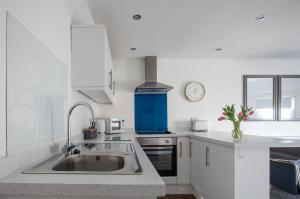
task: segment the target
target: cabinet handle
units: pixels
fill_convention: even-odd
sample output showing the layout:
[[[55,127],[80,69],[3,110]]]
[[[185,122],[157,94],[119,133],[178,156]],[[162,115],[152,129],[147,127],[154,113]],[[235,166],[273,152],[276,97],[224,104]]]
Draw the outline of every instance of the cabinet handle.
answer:
[[[182,142],[179,143],[180,147],[180,157],[182,157]]]
[[[112,71],[113,70],[109,71],[110,85],[109,86],[112,91],[113,89],[113,82]]]
[[[209,158],[209,149],[210,148],[206,147],[206,166],[209,166],[210,163]]]
[[[112,87],[113,95],[115,95],[115,81],[112,81]]]
[[[192,142],[190,142],[190,157],[192,157]]]

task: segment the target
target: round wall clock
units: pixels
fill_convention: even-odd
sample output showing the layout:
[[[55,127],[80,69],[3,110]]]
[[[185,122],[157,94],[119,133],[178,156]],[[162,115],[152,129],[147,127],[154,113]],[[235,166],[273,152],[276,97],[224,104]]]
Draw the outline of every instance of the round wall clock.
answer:
[[[185,95],[188,100],[192,102],[196,102],[202,100],[204,98],[205,94],[205,89],[204,85],[199,82],[195,81],[191,81],[193,82],[188,83],[185,88]]]

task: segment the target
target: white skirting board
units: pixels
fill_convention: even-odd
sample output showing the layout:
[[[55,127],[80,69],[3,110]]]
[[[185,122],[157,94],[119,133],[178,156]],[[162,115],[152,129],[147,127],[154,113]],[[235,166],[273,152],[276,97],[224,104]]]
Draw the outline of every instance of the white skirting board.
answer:
[[[192,193],[196,198],[197,199],[204,199],[203,195],[199,194],[201,193],[199,192],[195,189],[192,187],[193,192]]]
[[[177,177],[162,177],[162,179],[165,183],[166,184],[177,184]]]
[[[167,184],[166,187],[166,194],[193,194],[193,189],[191,185],[187,184]]]

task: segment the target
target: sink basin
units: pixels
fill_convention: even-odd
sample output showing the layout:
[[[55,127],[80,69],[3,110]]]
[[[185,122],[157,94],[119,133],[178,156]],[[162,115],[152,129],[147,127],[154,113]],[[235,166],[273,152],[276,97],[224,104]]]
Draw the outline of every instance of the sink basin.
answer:
[[[104,143],[81,143],[76,145],[73,151],[78,150],[76,151],[80,153],[72,153],[72,155],[65,156],[65,154],[57,154],[44,161],[25,170],[21,173],[28,174],[77,174],[120,175],[140,175],[143,171],[139,161],[136,153],[135,148],[132,143],[110,143],[106,142]]]
[[[114,155],[73,155],[68,157],[53,167],[53,170],[58,171],[94,171],[107,172],[116,171],[121,169],[124,168],[124,159],[122,156]]]

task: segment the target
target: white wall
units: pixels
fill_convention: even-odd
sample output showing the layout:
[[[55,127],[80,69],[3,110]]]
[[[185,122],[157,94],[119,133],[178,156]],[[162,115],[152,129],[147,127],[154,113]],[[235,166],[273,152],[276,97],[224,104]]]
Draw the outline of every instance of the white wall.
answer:
[[[197,117],[208,120],[210,129],[212,130],[231,131],[231,126],[228,121],[218,122],[217,118],[221,115],[223,105],[234,103],[238,105],[242,104],[242,75],[247,74],[300,74],[300,60],[281,60],[277,59],[271,60],[179,60],[170,60],[158,59],[158,78],[160,82],[168,84],[174,87],[168,94],[169,129],[186,129],[190,123],[189,121],[191,117]],[[119,60],[114,62],[117,85],[116,105],[112,106],[106,105],[100,105],[100,114],[108,116],[123,117],[126,119],[127,127],[134,128],[133,95],[134,87],[140,83],[144,77],[144,62],[141,60]],[[300,122],[248,122],[242,126],[245,133],[263,135],[300,135]],[[206,96],[202,101],[194,103],[187,101],[184,96],[184,88],[187,82],[194,80],[202,82],[206,88]]]
[[[143,59],[133,59],[129,60],[115,60],[113,64],[114,64],[114,78],[116,82],[116,88],[115,101],[114,105],[99,105],[99,112],[100,116],[107,117],[113,116],[116,117],[124,118],[125,122],[126,128],[132,128],[134,125],[134,97],[133,93],[136,86],[144,82],[144,76],[145,72],[144,63],[145,63]]]
[[[62,0],[63,4],[64,4],[67,11],[71,17],[71,23],[74,24],[94,24],[95,22],[89,6],[89,5],[86,0]]]
[[[1,0],[0,3],[0,73],[1,76],[0,81],[0,158],[5,155],[6,134],[5,119],[5,68],[6,62],[5,57],[6,51],[5,40],[6,36],[5,17],[5,12],[8,11],[15,17],[29,30],[51,51],[63,62],[67,65],[68,71],[68,106],[69,106],[76,101],[86,101],[91,102],[95,110],[98,110],[98,105],[89,100],[78,93],[71,90],[71,81],[70,77],[71,63],[71,49],[70,26],[72,21],[75,22],[90,24],[94,23],[92,16],[85,0],[64,0],[66,1],[58,0],[28,0],[24,1],[14,0]],[[89,112],[82,108],[81,110],[75,111],[72,120],[73,135],[81,133],[81,129],[89,125]],[[76,15],[76,20],[72,17]]]

